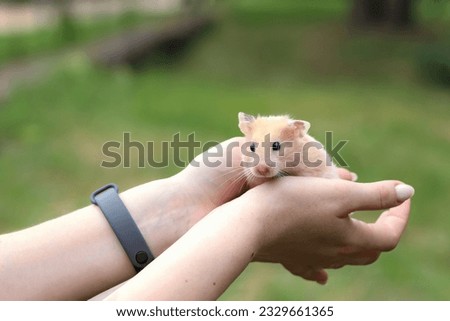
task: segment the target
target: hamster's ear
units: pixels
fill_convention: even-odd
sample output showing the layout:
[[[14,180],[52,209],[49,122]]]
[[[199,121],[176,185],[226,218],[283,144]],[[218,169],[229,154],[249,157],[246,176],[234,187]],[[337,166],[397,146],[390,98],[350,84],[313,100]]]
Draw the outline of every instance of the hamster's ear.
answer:
[[[310,124],[308,121],[300,120],[291,120],[289,124],[295,127],[295,132],[296,136],[302,137],[307,134],[308,130],[309,130],[311,125]]]
[[[239,123],[239,127],[242,133],[245,135],[249,134],[251,130],[251,124],[254,122],[255,118],[254,116],[248,114],[242,113],[244,112],[239,112],[238,115]]]

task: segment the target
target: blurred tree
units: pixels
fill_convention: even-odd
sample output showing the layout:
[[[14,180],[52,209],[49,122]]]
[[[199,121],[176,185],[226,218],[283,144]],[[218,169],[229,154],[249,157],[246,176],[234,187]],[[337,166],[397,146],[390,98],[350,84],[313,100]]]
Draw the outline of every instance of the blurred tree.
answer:
[[[71,42],[75,41],[77,37],[76,28],[71,12],[71,0],[52,0],[53,5],[54,5],[58,12],[58,18],[59,22],[58,35],[60,41],[64,43],[65,42]]]
[[[414,5],[413,0],[354,0],[351,15],[351,20],[352,24],[358,27],[369,27],[378,26],[398,28],[408,28],[414,26]]]

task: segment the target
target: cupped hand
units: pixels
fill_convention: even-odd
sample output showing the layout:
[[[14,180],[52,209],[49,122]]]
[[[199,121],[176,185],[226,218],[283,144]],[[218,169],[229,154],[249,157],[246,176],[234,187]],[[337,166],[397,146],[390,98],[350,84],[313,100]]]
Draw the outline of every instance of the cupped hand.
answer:
[[[243,167],[241,166],[242,144],[246,141],[241,137],[236,137],[223,142],[215,146],[199,155],[182,171],[173,178],[178,180],[179,186],[186,186],[186,193],[191,199],[194,202],[201,205],[202,210],[199,216],[205,215],[213,209],[239,196],[249,189]],[[356,174],[352,173],[346,169],[338,168],[338,173],[341,179],[352,180],[356,180]]]
[[[372,263],[378,258],[381,252],[393,250],[398,243],[407,223],[410,209],[410,198],[414,191],[411,187],[398,181],[384,181],[373,183],[358,183],[342,180],[302,177],[287,177],[263,184],[249,191],[242,196],[248,206],[249,215],[253,215],[260,226],[260,246],[254,260],[280,263],[293,274],[324,284],[328,277],[324,269],[341,267],[345,265],[363,265]],[[378,210],[387,209],[375,223],[369,224],[353,218],[350,213],[361,210]]]
[[[241,146],[245,139],[237,137],[230,139],[219,144],[199,155],[184,169],[174,176],[164,179],[147,183],[122,193],[122,197],[126,205],[155,255],[158,255],[170,246],[208,213],[225,203],[243,194],[247,190],[246,179],[241,164]],[[339,169],[340,176],[345,179],[352,179],[351,173],[344,169]]]
[[[215,208],[237,197],[247,190],[244,172],[241,166],[241,146],[244,140],[240,137],[236,137],[223,142],[213,147],[194,158],[188,166],[172,178],[180,188],[184,189],[183,192],[188,199],[185,201],[197,204],[197,211],[196,215],[199,220],[205,215]]]

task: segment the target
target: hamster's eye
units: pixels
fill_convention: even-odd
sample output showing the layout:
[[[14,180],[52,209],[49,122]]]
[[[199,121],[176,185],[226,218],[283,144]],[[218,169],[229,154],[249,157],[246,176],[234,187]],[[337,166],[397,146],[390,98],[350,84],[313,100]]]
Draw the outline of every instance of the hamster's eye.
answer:
[[[277,141],[272,144],[272,148],[275,152],[276,151],[280,150],[281,146],[280,142]]]
[[[256,148],[255,143],[252,143],[250,146],[250,150],[253,152],[255,152]]]

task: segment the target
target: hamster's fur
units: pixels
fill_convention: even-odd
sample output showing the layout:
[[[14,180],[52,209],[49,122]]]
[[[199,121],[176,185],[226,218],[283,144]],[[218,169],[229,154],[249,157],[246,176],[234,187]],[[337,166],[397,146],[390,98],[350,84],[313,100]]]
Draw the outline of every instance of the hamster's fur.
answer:
[[[323,145],[308,134],[310,123],[303,120],[294,120],[285,115],[279,116],[253,116],[241,112],[238,114],[240,131],[245,135],[245,143],[242,147],[242,163],[248,184],[251,188],[275,177],[291,175],[296,176],[312,176],[328,178],[338,178],[336,167],[332,162]]]

